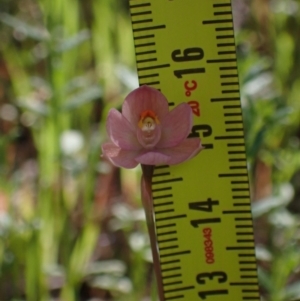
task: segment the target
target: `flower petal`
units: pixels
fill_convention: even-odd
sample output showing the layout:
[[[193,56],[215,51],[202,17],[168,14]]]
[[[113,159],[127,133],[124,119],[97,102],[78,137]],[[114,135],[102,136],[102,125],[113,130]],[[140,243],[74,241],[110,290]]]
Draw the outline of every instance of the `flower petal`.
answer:
[[[102,149],[104,156],[108,158],[113,164],[119,167],[129,168],[133,168],[137,166],[139,164],[138,163],[135,159],[135,158],[139,153],[139,151],[125,150],[120,148],[114,144],[112,143],[104,143],[102,147]]]
[[[140,163],[142,164],[151,165],[158,165],[169,164],[170,159],[171,159],[169,155],[163,154],[161,152],[157,151],[149,151],[145,153],[136,157],[135,160]]]
[[[162,120],[167,114],[169,110],[168,105],[168,101],[162,93],[155,89],[145,85],[144,85],[131,92],[127,97],[126,97],[122,107],[122,113],[132,125],[136,126],[140,119],[141,113],[147,110],[153,111],[157,116],[159,120]]]
[[[170,165],[174,165],[188,160],[197,155],[203,148],[201,144],[201,142],[199,138],[187,138],[181,143],[177,146],[172,148],[166,148],[158,149],[157,151],[165,155],[170,157],[170,161],[167,163]]]
[[[183,141],[187,137],[191,130],[192,126],[193,119],[192,110],[190,106],[186,103],[181,103],[180,105],[176,106],[173,110],[169,112],[161,122],[161,126],[162,132],[161,138],[157,145],[157,148],[164,148],[173,147],[177,145]]]
[[[120,112],[115,109],[111,109],[108,114],[107,123],[106,125],[108,134],[113,143],[119,147],[126,150],[137,150],[143,148],[138,141],[136,135],[136,131],[133,127],[128,121]]]

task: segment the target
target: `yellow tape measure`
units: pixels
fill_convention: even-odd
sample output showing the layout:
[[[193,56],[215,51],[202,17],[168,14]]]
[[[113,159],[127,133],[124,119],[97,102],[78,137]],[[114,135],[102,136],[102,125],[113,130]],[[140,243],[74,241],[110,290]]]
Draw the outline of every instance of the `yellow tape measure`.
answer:
[[[157,234],[165,301],[172,300],[194,301],[198,300],[225,301],[260,300],[258,285],[246,158],[240,98],[231,4],[230,0],[130,0],[130,5],[139,79],[141,85],[146,84],[161,90],[170,102],[170,107],[185,101],[191,105],[194,115],[194,125],[191,136],[200,136],[205,149],[195,158],[177,166],[160,166],[155,168],[152,186]]]

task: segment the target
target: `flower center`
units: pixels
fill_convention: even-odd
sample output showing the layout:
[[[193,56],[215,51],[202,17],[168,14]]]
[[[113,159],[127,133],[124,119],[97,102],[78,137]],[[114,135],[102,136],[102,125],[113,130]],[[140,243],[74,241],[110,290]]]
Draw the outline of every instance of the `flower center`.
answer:
[[[142,146],[147,149],[151,149],[155,147],[161,136],[160,122],[159,121],[156,115],[153,111],[149,110],[146,110],[141,113],[140,119],[138,123],[137,137]]]
[[[157,117],[154,112],[150,110],[147,110],[143,112],[142,111],[141,116],[138,125],[141,129],[143,131],[148,133],[154,130],[156,126],[156,124],[158,124],[160,123]]]

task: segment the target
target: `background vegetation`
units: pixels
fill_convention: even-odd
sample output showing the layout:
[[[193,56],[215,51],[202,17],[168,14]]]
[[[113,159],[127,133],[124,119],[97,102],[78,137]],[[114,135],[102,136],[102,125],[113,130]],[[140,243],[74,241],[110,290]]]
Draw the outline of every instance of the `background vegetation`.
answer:
[[[128,171],[115,168],[99,157],[101,144],[106,138],[104,126],[106,113],[109,108],[119,106],[127,93],[138,86],[130,21],[127,1],[106,0],[0,0],[0,247],[0,301],[93,300],[139,301],[156,300],[148,239],[139,193],[139,170]],[[264,301],[300,300],[300,234],[299,230],[300,196],[300,75],[300,0],[234,0],[233,4],[238,48],[238,58],[252,194],[260,285]]]

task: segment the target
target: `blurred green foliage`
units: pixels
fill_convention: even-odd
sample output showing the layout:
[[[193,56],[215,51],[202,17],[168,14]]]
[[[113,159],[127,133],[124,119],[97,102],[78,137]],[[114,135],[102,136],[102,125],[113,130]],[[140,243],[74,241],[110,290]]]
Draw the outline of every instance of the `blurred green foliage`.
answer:
[[[107,300],[126,301],[157,300],[147,233],[139,195],[139,170],[121,172],[100,158],[100,145],[105,139],[105,117],[109,108],[120,106],[124,95],[137,86],[132,32],[127,1],[107,0],[1,0],[0,5],[0,253],[0,301]],[[252,194],[260,285],[263,300],[284,301],[300,299],[299,217],[300,209],[300,39],[300,0],[233,0],[242,100]]]
[[[237,9],[248,11],[248,17],[240,22],[237,38],[242,100],[249,166],[252,186],[253,210],[260,286],[263,300],[299,300],[300,296],[299,251],[299,242],[300,184],[299,180],[300,156],[299,148],[300,144],[300,96],[299,75],[300,65],[299,54],[300,46],[298,36],[300,28],[300,1],[257,1],[237,5]]]

